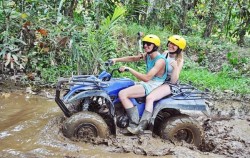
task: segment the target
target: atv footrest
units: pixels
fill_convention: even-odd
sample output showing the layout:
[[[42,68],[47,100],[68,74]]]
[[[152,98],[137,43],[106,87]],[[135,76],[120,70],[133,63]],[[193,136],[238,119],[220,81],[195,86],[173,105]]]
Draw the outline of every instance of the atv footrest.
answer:
[[[143,133],[144,134],[148,134],[152,135],[152,131],[148,130],[144,130]]]

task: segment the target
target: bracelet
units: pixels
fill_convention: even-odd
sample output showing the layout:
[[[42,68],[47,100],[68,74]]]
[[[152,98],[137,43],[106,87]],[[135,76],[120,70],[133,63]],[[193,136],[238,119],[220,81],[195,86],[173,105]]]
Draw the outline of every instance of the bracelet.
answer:
[[[141,60],[143,58],[143,54],[141,52],[140,57]]]
[[[125,69],[126,72],[130,72],[130,69],[128,68]]]

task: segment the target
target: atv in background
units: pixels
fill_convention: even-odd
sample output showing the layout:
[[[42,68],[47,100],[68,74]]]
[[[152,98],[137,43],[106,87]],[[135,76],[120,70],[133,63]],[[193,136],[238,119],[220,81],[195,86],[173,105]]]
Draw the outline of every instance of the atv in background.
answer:
[[[62,131],[65,136],[73,140],[99,137],[106,138],[110,135],[116,136],[122,128],[126,128],[128,125],[128,117],[119,99],[118,94],[120,90],[135,85],[134,81],[128,78],[113,78],[114,71],[119,71],[119,69],[113,69],[110,73],[103,71],[99,76],[89,75],[78,75],[67,78],[60,79],[57,84],[55,101],[61,109],[66,117],[66,119],[63,124]],[[173,93],[154,103],[154,109],[152,117],[149,122],[149,126],[145,132],[158,135],[163,139],[167,139],[173,142],[179,142],[184,141],[188,143],[200,146],[204,137],[204,132],[202,126],[192,116],[208,116],[210,112],[205,99],[209,98],[208,92],[203,92],[188,84],[179,84],[177,85],[172,85]],[[145,97],[141,98],[131,98],[131,100],[138,109],[140,117],[141,117],[145,107]],[[108,61],[106,65],[110,66],[111,65]],[[61,93],[65,93],[62,96]]]

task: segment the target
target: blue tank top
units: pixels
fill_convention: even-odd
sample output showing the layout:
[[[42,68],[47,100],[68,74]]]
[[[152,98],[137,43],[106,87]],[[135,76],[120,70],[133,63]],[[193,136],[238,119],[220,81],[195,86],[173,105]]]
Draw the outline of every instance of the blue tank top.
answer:
[[[153,59],[152,60],[148,54],[146,57],[146,72],[148,73],[154,66],[157,60],[162,59],[164,59],[166,64],[165,63],[166,67],[165,65],[165,70],[164,74],[160,77],[158,76],[154,76],[152,80],[156,81],[160,81],[164,82],[167,77],[168,66],[168,62],[165,57],[160,54],[159,54]]]

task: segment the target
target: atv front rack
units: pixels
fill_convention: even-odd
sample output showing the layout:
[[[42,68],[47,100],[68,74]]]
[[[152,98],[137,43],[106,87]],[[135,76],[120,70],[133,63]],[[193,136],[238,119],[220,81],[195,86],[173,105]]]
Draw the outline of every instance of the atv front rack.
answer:
[[[78,76],[73,76],[70,78],[63,78],[59,79],[58,84],[61,80],[65,81],[62,83],[62,81],[60,86],[63,85],[71,85],[69,86],[79,85],[93,87],[91,88],[96,89],[105,88],[109,86],[109,84],[108,83],[101,80],[97,78],[93,75],[76,75]]]
[[[97,86],[94,88],[104,88],[109,86],[109,84],[104,82],[93,75],[79,75],[75,76],[72,76],[69,81],[69,84],[72,85],[77,85],[92,86]]]
[[[169,84],[172,90],[172,98],[176,100],[191,100],[206,99],[210,99],[211,97],[208,89],[205,89],[205,92],[201,91],[190,84],[179,84],[175,85],[173,84]]]
[[[59,79],[59,80],[56,86],[56,92],[55,101],[63,112],[66,117],[70,117],[71,115],[71,113],[65,105],[63,101],[61,100],[60,95],[62,87],[62,85],[69,82],[69,78],[63,78]]]
[[[60,97],[61,90],[64,89],[64,90],[66,89],[61,87],[64,85],[71,85],[69,86],[78,85],[82,85],[92,87],[93,89],[97,89],[104,88],[109,86],[108,84],[104,82],[92,75],[79,75],[77,76],[73,76],[70,78],[60,78],[56,86],[56,92],[55,101],[61,109],[65,115],[65,116],[69,117],[72,115],[71,113],[65,105],[65,104],[61,98]]]

